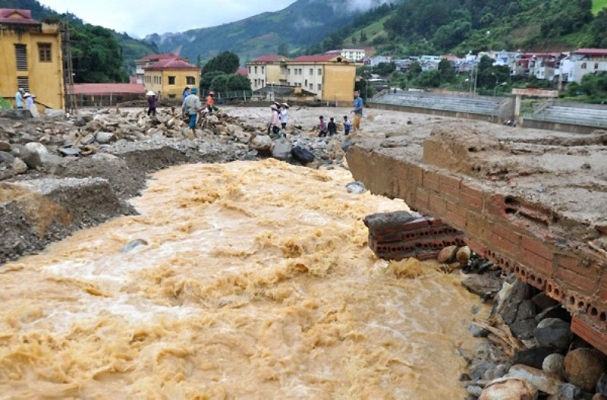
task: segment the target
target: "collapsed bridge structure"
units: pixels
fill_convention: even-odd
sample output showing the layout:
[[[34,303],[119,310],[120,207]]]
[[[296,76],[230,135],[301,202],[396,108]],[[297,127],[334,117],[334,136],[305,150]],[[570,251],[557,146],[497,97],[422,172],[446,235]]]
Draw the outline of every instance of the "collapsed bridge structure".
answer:
[[[573,315],[572,331],[607,355],[607,196],[607,133],[600,131],[587,135],[582,135],[505,127],[489,123],[464,121],[448,122],[436,118],[422,127],[408,126],[403,128],[402,135],[379,139],[360,140],[349,148],[347,159],[354,178],[363,182],[373,193],[404,199],[412,209],[438,219],[463,233],[463,240],[475,251],[561,303]],[[404,234],[401,245],[391,241],[390,257],[399,258],[394,252],[410,252],[410,239]]]

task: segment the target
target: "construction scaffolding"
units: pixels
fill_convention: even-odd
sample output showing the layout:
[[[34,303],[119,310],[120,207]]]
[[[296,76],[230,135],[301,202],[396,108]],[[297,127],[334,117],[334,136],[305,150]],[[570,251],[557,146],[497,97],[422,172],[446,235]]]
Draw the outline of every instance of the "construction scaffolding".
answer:
[[[72,58],[70,32],[67,17],[62,24],[62,46],[64,79],[65,109],[66,113],[74,115],[77,114],[77,104],[74,87],[74,76]]]

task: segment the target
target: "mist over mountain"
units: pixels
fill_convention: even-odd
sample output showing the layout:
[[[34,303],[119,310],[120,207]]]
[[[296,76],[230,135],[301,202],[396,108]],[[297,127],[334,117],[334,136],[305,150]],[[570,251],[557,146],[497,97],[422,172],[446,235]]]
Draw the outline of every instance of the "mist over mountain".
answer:
[[[146,37],[146,41],[156,43],[162,52],[176,52],[194,62],[199,55],[203,61],[208,59],[222,51],[227,50],[240,54],[241,60],[253,59],[260,55],[276,52],[279,45],[284,44],[293,49],[302,48],[321,41],[329,34],[351,22],[354,17],[369,9],[388,3],[395,3],[400,0],[298,0],[281,11],[264,13],[238,21],[213,27],[190,30],[179,33],[153,34]]]

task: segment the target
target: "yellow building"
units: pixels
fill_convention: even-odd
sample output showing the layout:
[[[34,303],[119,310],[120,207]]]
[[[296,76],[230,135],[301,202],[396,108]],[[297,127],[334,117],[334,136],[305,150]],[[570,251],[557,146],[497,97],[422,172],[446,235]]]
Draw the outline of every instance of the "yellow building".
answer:
[[[291,60],[285,59],[277,60],[275,56],[263,56],[247,64],[253,85],[253,90],[259,90],[271,86],[273,82],[280,82],[281,85],[296,88],[301,88],[316,95],[316,98],[322,101],[328,101],[342,105],[349,104],[353,101],[353,95],[356,76],[356,68],[358,64],[352,63],[340,55],[330,54],[303,56]]]
[[[257,90],[266,86],[277,85],[287,85],[286,75],[287,71],[287,63],[289,59],[283,56],[277,55],[265,55],[247,63],[248,75],[252,85],[252,90]]]
[[[199,87],[200,79],[200,69],[180,58],[173,58],[161,60],[145,68],[143,83],[145,87],[146,91],[154,91],[162,99],[181,99],[185,87]]]
[[[32,19],[30,10],[6,9],[0,9],[0,96],[14,102],[15,95],[19,88],[36,95],[39,111],[43,111],[45,107],[56,109],[64,109],[63,65],[62,58],[60,23],[41,23]]]

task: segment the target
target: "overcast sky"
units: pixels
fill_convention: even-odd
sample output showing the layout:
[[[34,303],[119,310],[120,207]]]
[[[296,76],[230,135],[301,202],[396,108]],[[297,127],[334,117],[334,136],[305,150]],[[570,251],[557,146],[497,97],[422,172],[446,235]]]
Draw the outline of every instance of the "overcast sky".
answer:
[[[68,11],[87,22],[92,24],[99,25],[140,37],[153,33],[180,32],[195,28],[209,27],[238,20],[267,11],[276,11],[284,8],[296,0],[171,0],[93,0],[40,0],[41,3],[61,13]]]

